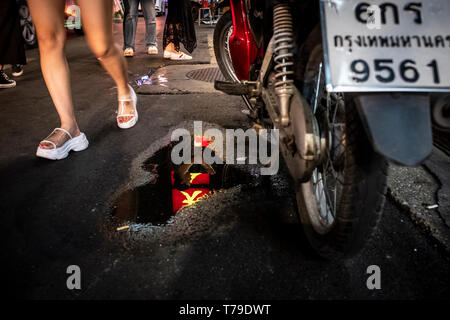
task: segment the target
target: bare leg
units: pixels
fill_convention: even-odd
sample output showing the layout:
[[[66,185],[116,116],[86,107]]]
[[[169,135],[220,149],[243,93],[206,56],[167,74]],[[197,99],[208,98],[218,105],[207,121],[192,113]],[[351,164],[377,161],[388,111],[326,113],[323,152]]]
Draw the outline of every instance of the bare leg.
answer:
[[[39,46],[41,67],[46,84],[61,121],[61,127],[69,131],[73,137],[78,136],[80,132],[75,118],[70,85],[70,77],[68,65],[64,53],[66,31],[64,27],[64,0],[28,0],[29,7],[31,12],[32,18],[36,28]],[[68,139],[64,133],[58,131],[46,140],[54,141],[58,147]],[[53,148],[53,145],[46,143],[42,143],[41,148]]]
[[[127,63],[121,51],[114,42],[112,30],[112,0],[78,0],[81,10],[81,14],[83,25],[88,42],[93,52],[116,83],[118,91],[118,98],[130,98],[130,91],[128,85]],[[124,113],[134,114],[134,109],[131,102],[124,102]],[[132,117],[122,117],[119,121],[127,122]]]

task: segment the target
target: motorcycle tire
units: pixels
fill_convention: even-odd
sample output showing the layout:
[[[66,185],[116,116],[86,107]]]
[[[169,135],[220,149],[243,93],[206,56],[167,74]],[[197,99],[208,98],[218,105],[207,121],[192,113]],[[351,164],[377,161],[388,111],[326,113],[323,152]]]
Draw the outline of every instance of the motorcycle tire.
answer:
[[[317,168],[309,182],[296,184],[296,194],[298,211],[304,232],[314,250],[321,256],[328,259],[338,259],[354,255],[362,249],[375,229],[380,219],[383,209],[387,187],[387,161],[373,150],[359,116],[353,96],[342,94],[338,109],[334,114],[335,121],[339,119],[339,130],[334,129],[329,139],[336,139],[330,145],[327,156],[333,169],[338,169],[335,176],[331,176],[323,169]],[[305,84],[303,90],[305,97],[308,101],[315,96],[315,90],[308,89],[308,80],[314,72],[316,81],[323,58],[323,51],[320,37],[316,37],[314,46],[310,42],[304,47],[313,48],[309,53],[308,64],[305,69]],[[326,100],[332,97],[326,91],[324,81],[322,79]],[[316,110],[316,118],[322,119],[330,117],[328,113],[321,117]],[[334,211],[334,219],[329,219],[328,214]],[[334,188],[335,192],[334,197],[328,192]],[[318,174],[314,175],[322,170],[321,183]],[[323,193],[320,192],[320,183],[323,188]],[[333,123],[328,128],[336,128]],[[326,209],[323,209],[324,197]],[[339,140],[339,144],[334,143]]]
[[[231,11],[230,9],[220,18],[215,27],[213,40],[215,56],[220,70],[227,81],[235,82],[239,81],[237,77],[233,68],[232,60],[228,50],[228,38],[230,30],[233,26]]]

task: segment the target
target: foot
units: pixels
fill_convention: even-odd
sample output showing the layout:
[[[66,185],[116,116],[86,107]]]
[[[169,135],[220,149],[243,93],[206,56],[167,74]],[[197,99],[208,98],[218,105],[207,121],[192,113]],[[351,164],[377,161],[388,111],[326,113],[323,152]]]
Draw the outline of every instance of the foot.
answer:
[[[84,133],[78,132],[78,136],[73,136],[68,130],[61,128],[56,128],[46,139],[41,142],[36,152],[36,156],[47,159],[52,160],[60,160],[65,158],[69,155],[70,151],[76,151],[76,152],[85,150],[89,145],[89,143]]]
[[[134,52],[133,48],[126,48],[124,51],[124,56],[127,57],[132,57],[134,56]]]
[[[137,102],[137,98],[133,88],[129,85],[129,92],[128,96],[120,96],[118,100],[119,101],[119,105],[117,113],[117,123],[120,128],[125,129],[133,127],[137,121],[138,116],[136,106]]]
[[[125,123],[129,121],[134,117],[132,116],[121,116],[121,114],[129,114],[134,115],[135,111],[134,110],[133,103],[130,99],[130,101],[119,101],[118,113],[117,120],[119,123]]]
[[[57,130],[55,129],[50,135],[41,142],[40,141],[39,147],[43,149],[52,149],[61,147],[65,143],[70,139],[70,137],[65,131],[61,130]],[[62,127],[60,128],[67,130],[73,138],[74,138],[80,135],[80,131],[78,127],[79,126],[73,127],[75,128]]]
[[[0,88],[12,88],[16,86],[16,82],[13,80],[9,79],[9,77],[5,74],[3,70],[0,70]]]
[[[12,66],[12,76],[17,77],[21,76],[23,73],[23,65],[17,64]]]
[[[158,53],[158,48],[154,45],[152,45],[148,47],[147,50],[148,55],[157,55]]]
[[[180,51],[174,51],[176,52],[164,50],[164,58],[172,60],[191,60],[192,58],[192,56],[186,54]]]

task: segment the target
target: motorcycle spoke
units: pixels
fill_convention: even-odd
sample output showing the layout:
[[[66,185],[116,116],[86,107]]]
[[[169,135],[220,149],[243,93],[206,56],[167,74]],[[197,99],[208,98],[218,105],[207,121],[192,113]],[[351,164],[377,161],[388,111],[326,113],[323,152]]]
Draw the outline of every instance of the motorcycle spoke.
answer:
[[[339,191],[344,182],[340,173],[333,162],[336,161],[340,162],[343,155],[340,154],[343,147],[343,140],[342,135],[345,131],[344,125],[340,120],[340,113],[343,109],[343,97],[337,94],[326,92],[324,84],[320,81],[321,77],[317,76],[315,82],[316,87],[314,91],[314,114],[318,120],[323,124],[322,130],[325,130],[331,138],[330,145],[326,150],[326,160],[321,169],[317,168],[314,174],[313,186],[319,213],[324,222],[328,225],[332,224],[336,216],[339,195]]]

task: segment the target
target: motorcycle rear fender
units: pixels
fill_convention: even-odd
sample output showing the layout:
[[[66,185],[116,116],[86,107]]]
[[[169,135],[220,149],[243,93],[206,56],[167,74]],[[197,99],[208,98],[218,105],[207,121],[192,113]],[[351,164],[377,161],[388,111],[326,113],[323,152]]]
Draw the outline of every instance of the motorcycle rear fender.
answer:
[[[235,72],[239,80],[249,80],[249,73],[251,65],[255,62],[256,58],[263,57],[263,48],[258,48],[248,24],[244,2],[243,0],[231,0],[230,3],[233,22],[233,32],[229,39],[229,47],[232,64]]]
[[[375,151],[397,164],[408,166],[417,166],[427,158],[432,151],[433,146],[431,117],[429,96],[421,94],[394,94],[368,94],[358,95],[354,97],[356,105],[366,131],[368,137]]]

